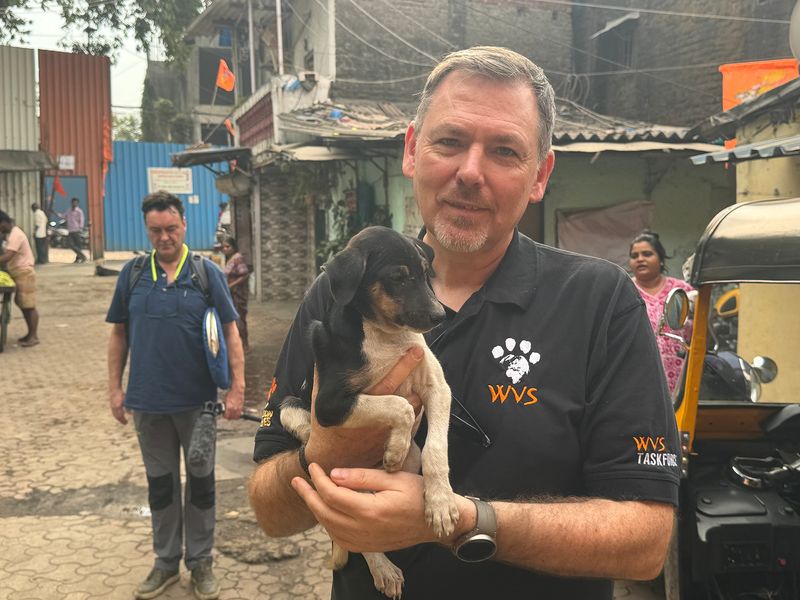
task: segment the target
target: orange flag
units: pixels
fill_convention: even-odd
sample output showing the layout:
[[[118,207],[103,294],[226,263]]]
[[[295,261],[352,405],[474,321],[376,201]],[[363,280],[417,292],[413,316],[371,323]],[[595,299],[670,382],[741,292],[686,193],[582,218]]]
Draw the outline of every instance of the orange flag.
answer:
[[[235,75],[229,68],[225,60],[224,59],[220,59],[216,82],[216,86],[228,92],[233,91],[235,82]]]
[[[226,119],[225,118],[224,123],[227,129],[231,136],[235,138],[235,131],[233,127],[232,123],[230,119]]]
[[[63,197],[67,197],[66,191],[65,191],[57,173],[53,181],[53,191],[56,192]]]

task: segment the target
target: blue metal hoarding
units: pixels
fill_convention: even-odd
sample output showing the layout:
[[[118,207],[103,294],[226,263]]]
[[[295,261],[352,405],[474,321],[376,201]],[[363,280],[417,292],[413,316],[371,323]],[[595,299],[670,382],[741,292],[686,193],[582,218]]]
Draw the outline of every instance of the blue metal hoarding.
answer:
[[[151,246],[146,235],[141,208],[141,201],[149,192],[148,168],[171,168],[170,154],[184,151],[187,146],[179,144],[115,141],[113,145],[113,159],[105,179],[105,238],[106,250],[149,250]],[[214,184],[215,175],[204,166],[191,167],[191,193],[178,193],[184,204],[187,223],[186,243],[194,250],[210,249],[213,244],[220,202],[228,201],[228,197],[217,191]]]

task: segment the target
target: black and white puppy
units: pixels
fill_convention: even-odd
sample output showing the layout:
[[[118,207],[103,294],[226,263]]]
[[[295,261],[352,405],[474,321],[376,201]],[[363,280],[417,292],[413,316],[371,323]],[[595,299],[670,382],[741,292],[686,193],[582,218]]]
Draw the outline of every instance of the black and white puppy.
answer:
[[[459,516],[449,479],[447,440],[451,395],[440,365],[421,335],[443,321],[445,313],[429,285],[433,250],[424,243],[384,227],[370,227],[357,234],[326,266],[334,302],[322,321],[311,324],[311,337],[317,374],[316,416],[320,426],[354,428],[376,425],[390,428],[383,459],[383,468],[391,472],[402,469],[418,473],[421,459],[426,521],[439,537],[451,534]],[[363,393],[386,376],[404,352],[414,345],[424,348],[424,359],[394,394],[376,396]],[[402,572],[381,553],[364,553],[377,589],[389,597],[399,598],[402,590]],[[304,443],[310,433],[310,406],[299,398],[288,397],[281,404],[281,421],[286,429]],[[406,399],[413,392],[421,398],[427,420],[427,434],[421,454],[412,440],[415,417],[413,409]],[[334,545],[333,568],[341,568],[347,562],[347,553]]]

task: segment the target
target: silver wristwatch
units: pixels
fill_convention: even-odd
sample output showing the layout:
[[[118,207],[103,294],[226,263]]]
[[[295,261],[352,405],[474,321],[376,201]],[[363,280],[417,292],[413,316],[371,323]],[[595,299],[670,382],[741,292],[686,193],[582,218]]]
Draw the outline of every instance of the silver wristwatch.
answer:
[[[497,527],[496,516],[493,508],[490,504],[472,496],[465,496],[475,504],[477,512],[476,524],[474,528],[461,536],[454,542],[452,550],[456,557],[465,562],[474,563],[485,561],[492,557],[496,551],[496,533]]]

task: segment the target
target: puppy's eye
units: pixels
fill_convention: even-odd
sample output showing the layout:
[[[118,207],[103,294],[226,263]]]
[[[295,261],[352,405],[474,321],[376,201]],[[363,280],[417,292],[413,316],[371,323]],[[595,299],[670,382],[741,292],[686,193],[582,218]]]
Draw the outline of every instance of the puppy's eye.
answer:
[[[406,274],[401,271],[397,271],[390,274],[389,278],[391,282],[396,283],[403,283],[407,278]]]

